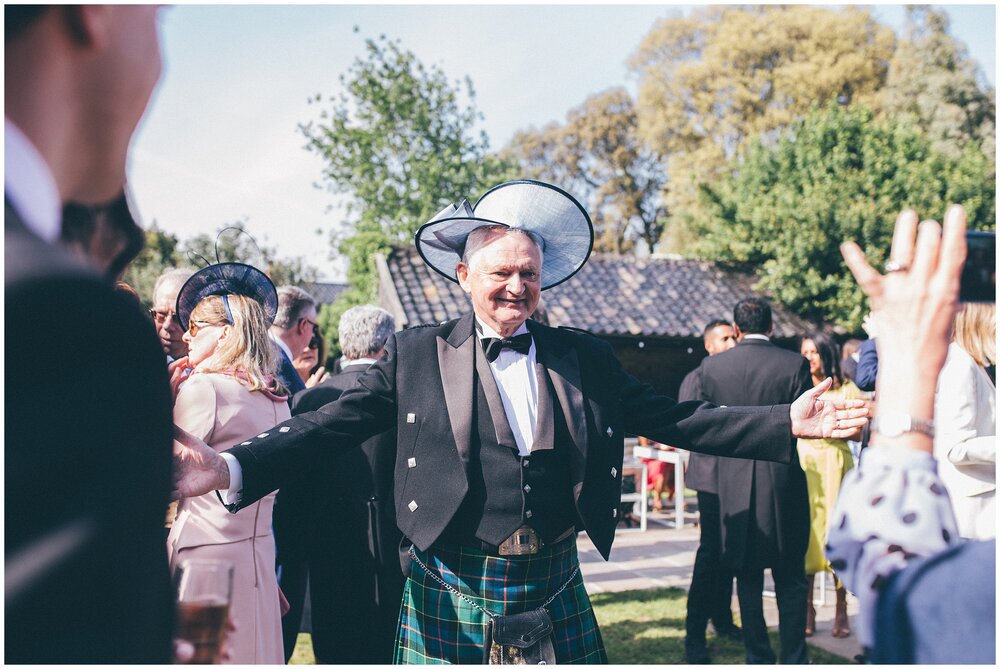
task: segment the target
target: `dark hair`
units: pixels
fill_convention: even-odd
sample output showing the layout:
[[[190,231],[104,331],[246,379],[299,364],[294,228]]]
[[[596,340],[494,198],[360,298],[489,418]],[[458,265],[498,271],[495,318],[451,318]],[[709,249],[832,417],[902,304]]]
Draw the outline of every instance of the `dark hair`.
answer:
[[[9,40],[17,37],[21,34],[44,14],[46,10],[50,9],[51,5],[12,5],[8,4],[4,6],[5,21],[5,40]]]
[[[828,335],[819,331],[813,331],[804,336],[801,341],[811,340],[820,356],[821,364],[821,373],[823,377],[832,377],[834,381],[834,387],[838,387],[843,384],[844,380],[840,364],[840,352],[838,344]]]
[[[722,319],[716,319],[709,322],[705,327],[703,331],[703,338],[708,336],[711,331],[717,327],[722,326],[726,326],[731,327],[731,323],[729,321]]]
[[[739,301],[734,308],[734,324],[745,334],[767,334],[772,326],[772,314],[770,306],[766,300],[756,297],[751,297]]]

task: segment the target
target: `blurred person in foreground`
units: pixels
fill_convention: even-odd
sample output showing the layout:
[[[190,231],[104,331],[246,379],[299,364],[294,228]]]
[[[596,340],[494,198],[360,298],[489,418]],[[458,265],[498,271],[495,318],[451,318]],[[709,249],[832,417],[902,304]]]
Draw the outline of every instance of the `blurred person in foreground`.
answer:
[[[815,400],[826,387],[810,390],[789,406],[720,408],[697,402],[679,404],[626,373],[606,343],[589,334],[548,327],[529,320],[544,289],[562,283],[580,270],[592,251],[594,232],[588,213],[569,194],[550,184],[520,179],[493,187],[473,207],[466,201],[448,207],[419,229],[415,241],[423,260],[470,295],[472,308],[464,317],[446,323],[404,330],[389,337],[385,353],[336,402],[298,416],[219,455],[188,434],[176,454],[175,494],[190,495],[218,489],[233,511],[383,431],[395,430],[393,490],[397,525],[410,542],[394,659],[396,663],[509,661],[602,663],[608,659],[579,568],[575,533],[585,529],[604,558],[609,556],[620,507],[624,435],[629,432],[683,448],[733,456],[793,460],[795,436],[837,436],[867,421],[864,408]]]
[[[832,570],[824,551],[830,518],[829,513],[833,509],[844,475],[855,465],[847,439],[800,439],[797,448],[801,467],[805,473],[809,500],[810,526],[808,546],[805,557],[805,568],[808,584],[805,636],[812,636],[816,630],[816,612],[813,600],[816,574]],[[817,331],[805,335],[800,344],[800,353],[807,359],[814,387],[828,377],[833,378],[834,384],[823,396],[828,399],[861,399],[864,395],[854,384],[843,376],[840,366],[841,356],[836,343],[828,334]],[[834,571],[836,599],[835,614],[832,627],[832,636],[845,639],[850,633],[846,598],[847,592]]]
[[[956,514],[960,536],[972,539],[990,539],[996,536],[995,492],[996,488],[996,427],[995,386],[986,369],[996,363],[996,304],[971,303],[962,305],[955,317],[953,340],[949,345],[947,357],[939,377],[935,402],[935,425],[934,454],[938,461],[938,472],[948,491]]]
[[[161,65],[156,17],[157,6],[5,6],[5,240],[6,378],[11,389],[5,399],[5,661],[12,663],[167,663],[171,657],[172,604],[161,525],[170,487],[171,397],[161,348],[149,320],[133,300],[115,292],[110,281],[134,255],[141,232],[131,219],[123,194],[127,147],[158,79]],[[28,355],[35,350],[60,350],[56,357]],[[56,244],[61,238],[70,241],[72,253]]]
[[[696,555],[688,594],[685,627],[685,661],[690,664],[710,663],[705,637],[710,618],[717,635],[724,636],[736,641],[742,641],[742,630],[734,624],[732,613],[733,571],[722,563],[722,533],[718,492],[717,457],[691,452],[688,462],[685,481],[687,487],[697,491],[700,532],[700,541]],[[703,335],[704,346],[709,356],[727,351],[736,345],[735,333],[729,321],[718,319],[706,324]],[[701,392],[700,367],[687,374],[680,385],[678,401],[698,400]]]
[[[318,663],[339,663],[386,664],[392,661],[394,639],[404,578],[400,564],[399,545],[402,536],[396,525],[392,491],[395,442],[391,430],[367,439],[359,449],[340,454],[330,466],[307,472],[294,485],[294,495],[302,496],[298,515],[275,524],[290,536],[279,552],[279,565],[284,573],[283,590],[292,608],[283,619],[286,659],[291,655],[300,624],[308,574],[312,647]],[[338,334],[344,360],[340,372],[316,386],[294,395],[291,414],[300,415],[316,410],[338,399],[345,391],[357,385],[362,374],[385,355],[385,343],[395,331],[395,322],[388,312],[371,304],[345,310],[339,321]],[[301,545],[298,557],[283,549],[290,541]]]
[[[239,263],[221,263],[199,270],[181,287],[176,304],[177,317],[186,330],[183,338],[189,349],[188,358],[177,361],[192,371],[180,380],[173,412],[175,425],[213,445],[225,445],[254,436],[290,416],[288,392],[276,381],[277,354],[266,332],[277,310],[278,299],[274,286],[263,272]],[[234,565],[230,616],[236,630],[229,635],[230,664],[279,664],[283,661],[278,587],[274,569],[275,542],[270,527],[275,494],[271,493],[235,514],[230,514],[213,493],[181,500],[167,542],[172,570],[184,559],[226,560]]]
[[[935,389],[948,354],[959,291],[959,279],[966,252],[964,210],[955,204],[947,211],[943,228],[933,221],[919,223],[915,212],[905,210],[897,220],[885,276],[870,266],[861,248],[851,241],[841,247],[849,268],[869,298],[879,330],[877,396],[871,444],[860,466],[845,477],[830,527],[828,555],[847,587],[859,597],[858,637],[873,663],[910,664],[995,664],[996,602],[996,542],[960,540],[954,512],[933,456],[935,433]]]

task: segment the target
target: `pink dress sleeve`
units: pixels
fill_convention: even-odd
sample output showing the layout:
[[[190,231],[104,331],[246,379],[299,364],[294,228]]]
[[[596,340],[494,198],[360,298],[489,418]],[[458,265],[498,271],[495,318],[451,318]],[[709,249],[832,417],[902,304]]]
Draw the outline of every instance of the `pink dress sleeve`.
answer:
[[[208,376],[195,374],[181,384],[175,403],[173,415],[174,423],[183,429],[211,445],[216,423],[217,395],[215,387]]]

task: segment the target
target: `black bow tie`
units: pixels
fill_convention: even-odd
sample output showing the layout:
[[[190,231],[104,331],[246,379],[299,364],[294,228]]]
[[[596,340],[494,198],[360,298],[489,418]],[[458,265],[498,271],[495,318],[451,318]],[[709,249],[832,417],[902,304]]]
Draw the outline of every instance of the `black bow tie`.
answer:
[[[486,337],[481,339],[482,344],[486,357],[489,362],[493,362],[497,359],[502,349],[509,348],[524,355],[529,352],[532,341],[532,337],[530,333],[524,333],[510,338],[496,338]]]

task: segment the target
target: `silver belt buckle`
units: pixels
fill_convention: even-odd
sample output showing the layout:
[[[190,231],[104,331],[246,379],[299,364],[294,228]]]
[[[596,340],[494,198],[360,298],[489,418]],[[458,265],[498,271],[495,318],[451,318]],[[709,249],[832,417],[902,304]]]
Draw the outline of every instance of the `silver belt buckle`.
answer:
[[[542,543],[538,535],[532,527],[528,526],[523,526],[518,529],[498,546],[498,553],[503,556],[511,556],[532,555],[537,553],[541,547]]]

